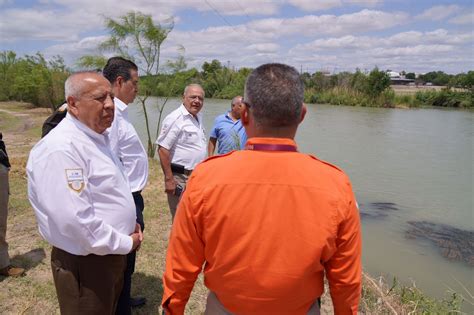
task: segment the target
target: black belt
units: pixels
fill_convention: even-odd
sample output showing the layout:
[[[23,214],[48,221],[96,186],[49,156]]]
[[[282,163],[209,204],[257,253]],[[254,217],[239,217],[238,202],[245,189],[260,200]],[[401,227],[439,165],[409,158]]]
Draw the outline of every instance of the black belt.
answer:
[[[184,168],[184,166],[178,164],[172,163],[171,164],[171,169],[173,173],[183,174],[188,176],[191,175],[191,174],[193,170],[188,170]]]

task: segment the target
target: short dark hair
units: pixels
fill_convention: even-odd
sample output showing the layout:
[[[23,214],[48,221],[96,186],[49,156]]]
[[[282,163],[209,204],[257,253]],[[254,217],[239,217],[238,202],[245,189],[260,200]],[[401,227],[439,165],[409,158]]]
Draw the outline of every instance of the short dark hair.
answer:
[[[135,63],[122,57],[112,57],[112,58],[108,59],[107,63],[102,71],[105,78],[107,79],[113,84],[117,78],[117,77],[121,76],[127,81],[131,79],[131,73],[130,75],[131,70],[139,71]]]
[[[256,124],[263,127],[280,127],[293,126],[299,124],[304,97],[304,85],[297,70],[291,66],[275,63],[268,63],[260,66],[251,72],[247,79],[245,87],[244,102],[250,105],[250,109],[255,119]]]

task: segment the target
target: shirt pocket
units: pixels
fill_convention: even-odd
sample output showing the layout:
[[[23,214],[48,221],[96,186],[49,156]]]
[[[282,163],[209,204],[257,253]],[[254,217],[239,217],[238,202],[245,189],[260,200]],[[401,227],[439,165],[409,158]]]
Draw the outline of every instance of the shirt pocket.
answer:
[[[183,129],[182,136],[183,142],[187,144],[194,144],[199,142],[200,140],[199,134],[197,130],[188,127],[184,127]]]

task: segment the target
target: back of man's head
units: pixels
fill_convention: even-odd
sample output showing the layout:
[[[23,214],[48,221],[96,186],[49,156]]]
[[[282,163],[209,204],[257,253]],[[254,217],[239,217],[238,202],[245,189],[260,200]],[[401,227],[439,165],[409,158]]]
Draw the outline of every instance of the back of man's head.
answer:
[[[301,119],[301,114],[304,96],[304,86],[299,74],[295,68],[283,64],[271,63],[262,65],[252,71],[247,79],[245,89],[244,102],[249,105],[256,124],[263,128],[272,128],[297,126]]]
[[[103,74],[105,78],[106,78],[113,84],[120,75],[124,80],[127,81],[131,79],[131,70],[139,71],[135,63],[122,57],[111,57],[107,62],[103,70]]]

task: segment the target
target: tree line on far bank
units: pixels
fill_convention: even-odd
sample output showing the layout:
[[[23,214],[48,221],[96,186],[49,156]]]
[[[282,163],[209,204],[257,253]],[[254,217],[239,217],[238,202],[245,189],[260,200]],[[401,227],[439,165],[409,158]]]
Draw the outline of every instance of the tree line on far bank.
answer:
[[[18,57],[16,53],[12,51],[0,51],[0,101],[19,101],[32,103],[36,106],[47,107],[53,108],[64,99],[64,83],[71,71],[65,66],[64,59],[59,56],[55,56],[50,60],[46,60],[42,54],[38,53],[34,55],[27,55],[23,57]]]
[[[367,74],[357,70],[353,73],[347,72],[332,74],[317,72],[312,74],[305,72],[301,74],[305,87],[305,103],[328,103],[338,105],[389,107],[400,105],[411,107],[424,106],[473,107],[474,81],[474,71],[452,75],[439,71],[427,73],[418,77],[416,83],[431,82],[437,85],[441,83],[447,87],[440,91],[420,91],[410,95],[397,95],[390,87],[390,79],[386,72],[375,68]],[[12,51],[1,51],[0,56],[0,101],[20,101],[29,102],[37,106],[54,108],[64,100],[64,81],[72,71],[65,66],[64,59],[59,55],[47,61],[41,53],[19,57]],[[207,97],[230,99],[237,95],[242,95],[246,78],[252,69],[248,68],[235,69],[224,65],[217,60],[204,62],[200,70],[194,68],[187,70],[184,58],[174,63],[168,63],[163,67],[168,70],[154,75],[149,74],[141,77],[140,86],[148,95],[159,96],[180,96],[185,86],[190,83],[198,83],[202,85]],[[461,91],[452,88],[461,88]]]
[[[453,75],[447,74],[441,71],[427,73],[418,77],[416,83],[421,84],[428,82],[438,82],[436,78],[441,77],[449,82],[443,90],[439,91],[430,90],[426,91],[420,91],[412,95],[397,95],[390,86],[390,78],[386,72],[380,70],[376,67],[368,73],[364,73],[357,69],[354,73],[344,72],[333,74],[326,74],[322,72],[316,72],[312,74],[305,72],[300,75],[305,85],[305,103],[327,103],[337,105],[384,107],[404,106],[408,107],[431,106],[454,107],[473,107],[474,81],[474,71]],[[209,62],[204,62],[201,71],[194,69],[161,74],[154,78],[158,83],[156,87],[151,90],[153,96],[179,96],[187,83],[198,83],[202,85],[207,97],[229,99],[237,95],[242,95],[246,78],[252,69],[248,68],[234,69],[224,65],[216,59]],[[463,89],[460,92],[454,88]],[[142,81],[149,79],[144,77]]]

